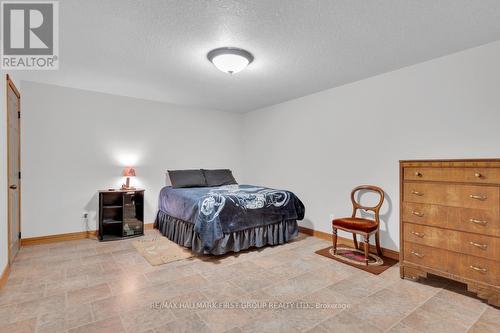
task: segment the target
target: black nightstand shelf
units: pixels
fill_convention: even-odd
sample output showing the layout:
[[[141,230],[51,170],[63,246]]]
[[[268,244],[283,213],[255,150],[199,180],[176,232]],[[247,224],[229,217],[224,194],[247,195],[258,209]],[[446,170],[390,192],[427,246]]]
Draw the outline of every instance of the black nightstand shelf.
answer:
[[[99,240],[104,241],[119,240],[125,238],[141,236],[144,234],[144,189],[121,190],[107,190],[99,191],[99,229],[98,236]]]

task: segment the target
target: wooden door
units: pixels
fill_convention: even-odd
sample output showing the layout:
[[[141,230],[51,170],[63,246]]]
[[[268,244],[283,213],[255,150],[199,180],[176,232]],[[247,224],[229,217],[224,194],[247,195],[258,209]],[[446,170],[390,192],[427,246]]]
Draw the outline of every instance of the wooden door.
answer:
[[[7,117],[8,163],[8,218],[9,240],[9,262],[13,261],[20,247],[20,195],[21,185],[20,176],[21,178],[20,167],[20,95],[14,84],[7,74]]]

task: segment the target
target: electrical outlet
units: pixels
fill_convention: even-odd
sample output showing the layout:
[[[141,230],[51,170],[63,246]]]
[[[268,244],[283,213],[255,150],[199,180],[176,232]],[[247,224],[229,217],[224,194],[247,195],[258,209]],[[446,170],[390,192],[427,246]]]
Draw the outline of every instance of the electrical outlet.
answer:
[[[87,212],[83,212],[82,217],[82,224],[83,230],[87,231],[88,233],[89,229],[89,213]]]

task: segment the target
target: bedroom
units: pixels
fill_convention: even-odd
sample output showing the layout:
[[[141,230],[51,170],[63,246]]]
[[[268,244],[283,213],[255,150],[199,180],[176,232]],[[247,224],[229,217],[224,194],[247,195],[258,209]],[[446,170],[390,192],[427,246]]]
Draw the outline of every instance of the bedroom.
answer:
[[[0,229],[0,332],[300,332],[357,331],[380,332],[495,331],[500,321],[498,272],[500,224],[498,204],[500,93],[500,4],[496,1],[165,1],[63,1],[53,8],[53,44],[58,68],[6,69],[3,61],[2,78]],[[378,225],[382,255],[377,254],[375,233],[370,235],[369,265],[365,265],[364,236],[358,234],[359,250],[353,251],[352,235],[338,226],[337,247],[350,249],[358,263],[315,253],[333,246],[332,221],[352,215],[351,190],[362,184],[378,186],[385,192]],[[233,230],[241,236],[247,229],[259,233],[225,242],[220,240],[234,231],[211,230],[223,254],[199,254],[204,249],[190,241],[206,195],[210,208],[226,200],[216,225],[223,227],[254,212],[261,225]],[[171,233],[153,228],[162,204],[161,190],[173,183],[167,171],[192,170],[199,181],[179,192],[204,192],[193,200],[194,210],[180,208],[183,218],[167,208],[162,211],[191,231],[177,227]],[[98,239],[107,218],[118,222],[111,236],[135,234],[123,222],[126,201],[130,199],[139,236],[106,242]],[[235,55],[247,67],[233,74],[208,55],[210,51],[228,47],[223,55]],[[282,207],[275,206],[285,196],[295,205],[292,218],[278,221],[260,213],[259,205],[283,215]],[[220,169],[230,170],[233,178],[208,187],[207,174]],[[158,244],[160,255],[146,254],[148,244]],[[291,227],[271,232],[263,229],[288,222]],[[376,197],[364,192],[360,198],[375,206]],[[257,186],[256,193],[245,193],[244,185]],[[15,121],[13,105],[20,106],[20,119]],[[119,191],[129,175],[131,188]],[[33,34],[45,42],[46,36],[35,29]],[[371,220],[374,214],[362,212],[359,216]],[[19,146],[14,142],[19,125]]]

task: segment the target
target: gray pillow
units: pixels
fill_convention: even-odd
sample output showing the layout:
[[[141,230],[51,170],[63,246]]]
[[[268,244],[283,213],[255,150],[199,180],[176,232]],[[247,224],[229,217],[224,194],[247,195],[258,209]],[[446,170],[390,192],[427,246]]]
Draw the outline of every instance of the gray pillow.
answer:
[[[206,170],[204,168],[203,170],[206,181],[207,186],[221,186],[226,185],[237,184],[236,180],[235,179],[232,174],[231,170],[227,169]]]
[[[199,169],[195,170],[168,170],[168,174],[173,188],[201,187],[207,186],[203,171]]]

